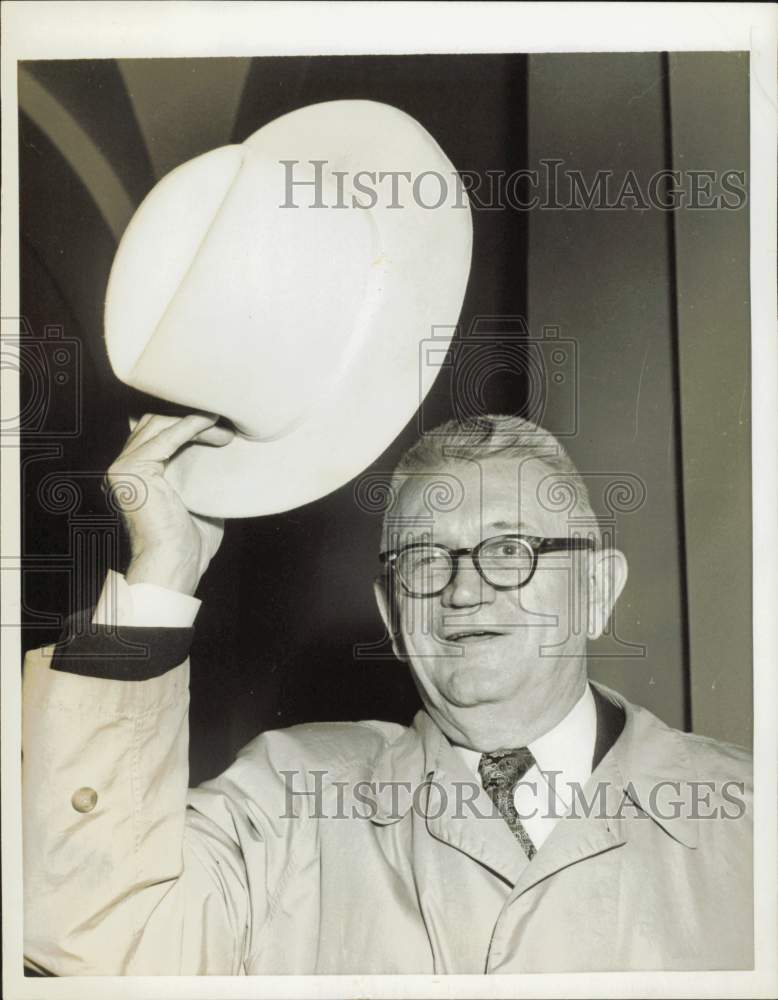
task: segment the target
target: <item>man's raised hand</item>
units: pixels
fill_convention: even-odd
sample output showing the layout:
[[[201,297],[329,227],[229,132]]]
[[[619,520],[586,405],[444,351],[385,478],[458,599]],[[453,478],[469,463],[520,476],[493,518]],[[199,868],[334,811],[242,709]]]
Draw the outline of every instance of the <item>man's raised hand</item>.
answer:
[[[125,577],[129,583],[151,583],[184,593],[193,595],[203,574],[220,545],[224,528],[223,520],[193,514],[185,506],[178,493],[164,477],[165,464],[186,444],[195,441],[214,446],[223,446],[233,438],[233,431],[214,426],[218,417],[200,414],[179,417],[145,414],[134,427],[121,453],[109,468],[106,478],[115,506],[121,510],[131,543],[131,561]]]

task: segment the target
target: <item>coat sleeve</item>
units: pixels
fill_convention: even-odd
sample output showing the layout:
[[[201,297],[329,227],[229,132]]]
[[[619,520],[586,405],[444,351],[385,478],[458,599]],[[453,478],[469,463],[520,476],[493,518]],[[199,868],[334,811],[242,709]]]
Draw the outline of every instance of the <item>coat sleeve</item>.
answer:
[[[25,957],[34,967],[55,975],[192,974],[235,974],[242,971],[251,918],[262,920],[267,903],[262,865],[266,854],[261,814],[252,816],[251,861],[254,897],[250,902],[245,857],[234,803],[211,815],[191,807],[188,797],[188,659],[162,674],[143,680],[118,680],[52,670],[52,647],[27,655],[23,687],[23,796]]]

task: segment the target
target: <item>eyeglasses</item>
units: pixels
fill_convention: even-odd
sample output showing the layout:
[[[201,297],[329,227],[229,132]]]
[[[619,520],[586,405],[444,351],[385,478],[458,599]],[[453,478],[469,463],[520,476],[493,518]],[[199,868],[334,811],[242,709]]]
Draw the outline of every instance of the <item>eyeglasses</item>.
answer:
[[[399,549],[382,552],[378,558],[393,569],[408,594],[414,597],[432,597],[441,594],[454,579],[458,571],[459,559],[467,554],[471,557],[475,568],[486,583],[496,590],[518,589],[529,583],[535,573],[539,555],[552,552],[592,549],[595,542],[590,538],[540,538],[514,534],[504,534],[484,539],[472,548],[451,549],[445,545],[429,542],[411,543]]]

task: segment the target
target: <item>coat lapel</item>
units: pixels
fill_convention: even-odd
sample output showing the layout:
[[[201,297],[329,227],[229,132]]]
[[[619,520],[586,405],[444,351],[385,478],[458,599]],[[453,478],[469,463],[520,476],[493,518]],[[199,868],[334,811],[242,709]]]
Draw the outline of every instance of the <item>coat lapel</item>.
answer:
[[[479,968],[483,972],[493,929],[513,886],[528,862],[520,847],[477,780],[426,713],[419,712],[412,727],[384,752],[372,776],[375,782],[409,782],[418,791],[404,816],[385,808],[380,808],[373,823],[387,828],[384,836],[401,836],[401,827],[410,842],[412,874],[416,896],[431,946],[436,974],[471,973]]]
[[[437,841],[477,861],[512,886],[528,862],[524,853],[477,778],[469,772],[464,763],[426,712],[419,711],[412,726],[387,748],[374,769],[372,781],[386,790],[398,782],[411,786],[415,794],[403,796],[407,811],[413,811],[415,824],[420,822],[429,835]],[[388,797],[383,796],[374,822],[385,825],[402,817],[388,808]]]
[[[639,811],[679,842],[690,848],[697,846],[697,822],[683,810],[678,814],[664,810],[657,790],[674,782],[687,786],[696,776],[681,737],[645,709],[630,704],[618,694],[601,685],[592,685],[598,705],[598,746],[603,749],[599,731],[600,720],[607,719],[611,731],[617,737],[594,770],[583,790],[580,803],[571,814],[559,820],[548,839],[517,881],[511,898],[516,898],[541,881],[566,867],[627,843],[630,829],[629,819]],[[623,712],[622,729],[611,710],[601,705],[604,700]]]
[[[478,778],[469,772],[459,755],[446,743],[441,749],[435,768],[431,773],[429,804],[426,810],[426,826],[429,833],[439,841],[474,859],[504,880],[508,885],[513,886],[529,863],[521,847],[489,796],[483,789]],[[438,803],[448,802],[449,807],[445,812],[438,809]]]
[[[534,885],[566,867],[622,845],[626,842],[625,824],[618,814],[622,796],[622,775],[617,759],[607,756],[600,767],[594,772],[582,791],[581,799],[575,803],[571,813],[559,819],[550,835],[516,883],[512,897],[516,898]]]

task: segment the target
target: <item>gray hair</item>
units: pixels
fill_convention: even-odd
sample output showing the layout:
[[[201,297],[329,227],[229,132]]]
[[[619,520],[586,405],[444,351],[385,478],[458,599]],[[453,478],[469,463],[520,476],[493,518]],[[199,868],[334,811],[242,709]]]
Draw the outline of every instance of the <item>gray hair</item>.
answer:
[[[589,494],[584,481],[566,450],[553,434],[529,420],[513,415],[483,415],[463,421],[450,420],[423,434],[401,457],[392,475],[390,493],[396,497],[409,476],[439,470],[457,461],[470,461],[496,457],[521,461],[533,458],[541,460],[553,474],[560,476],[572,492],[574,499],[573,505],[585,518],[599,548],[601,541],[600,529],[590,501]],[[385,526],[391,520],[391,513],[387,512]]]

